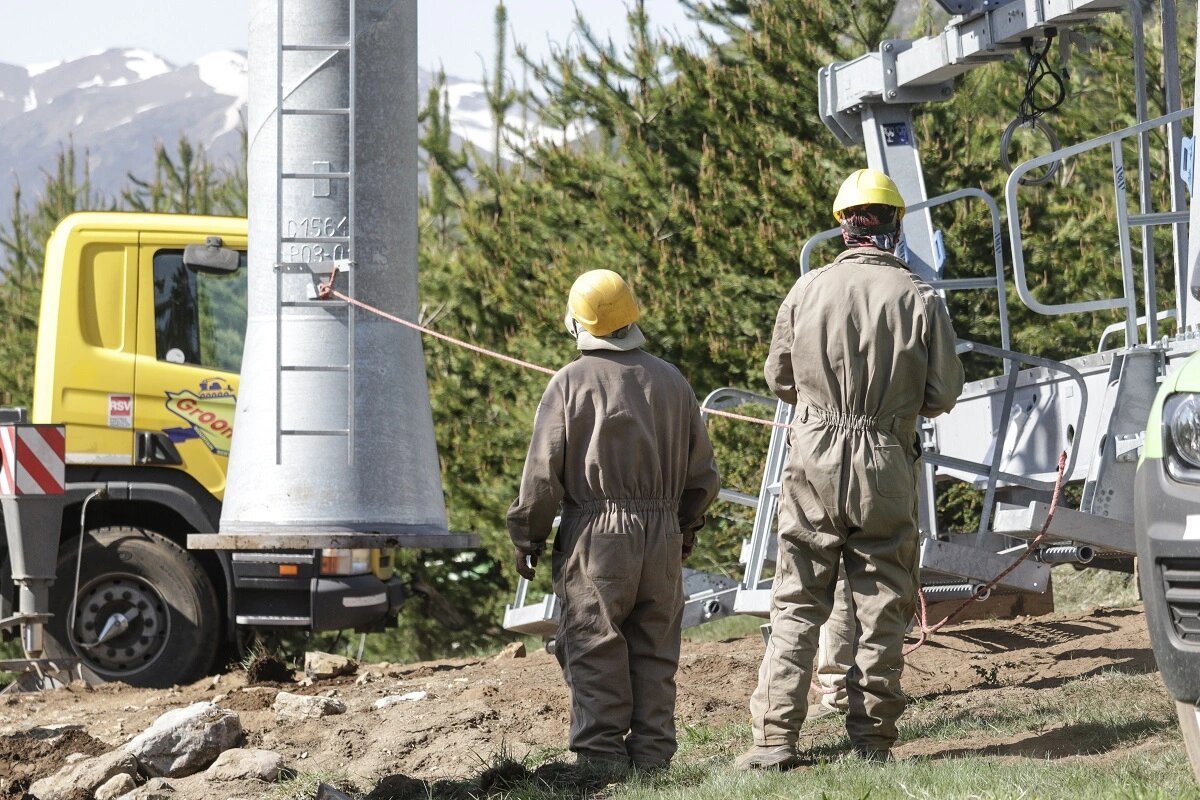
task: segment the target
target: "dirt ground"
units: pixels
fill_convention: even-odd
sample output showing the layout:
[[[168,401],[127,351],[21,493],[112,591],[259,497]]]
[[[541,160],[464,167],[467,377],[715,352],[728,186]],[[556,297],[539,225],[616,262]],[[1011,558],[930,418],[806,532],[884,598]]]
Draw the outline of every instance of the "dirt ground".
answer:
[[[373,664],[361,667],[358,675],[317,682],[310,686],[250,684],[242,671],[167,690],[141,690],[119,685],[76,687],[39,694],[0,696],[0,798],[20,798],[28,781],[55,771],[72,752],[99,753],[128,741],[166,710],[209,699],[240,714],[249,747],[275,750],[298,772],[343,771],[365,786],[397,774],[427,780],[475,775],[501,750],[517,757],[555,753],[564,746],[568,720],[567,696],[555,659],[539,650],[524,658],[498,657],[430,662],[408,665]],[[1000,687],[1043,688],[1107,670],[1142,673],[1156,670],[1140,608],[1080,615],[966,623],[945,629],[910,657],[903,686],[913,698],[965,694]],[[764,647],[758,636],[720,642],[685,643],[679,677],[678,716],[682,725],[720,727],[748,721],[747,705]],[[279,688],[294,692],[337,696],[350,708],[345,714],[300,722],[278,723],[270,707]],[[218,792],[199,775],[171,781],[180,800],[267,796],[271,790],[262,784],[223,784]],[[381,697],[425,691],[423,699],[400,702],[380,710],[372,707]],[[929,742],[900,742],[896,756],[927,755]],[[1009,747],[1009,739],[998,738],[994,746]],[[52,728],[69,731],[55,737]],[[972,741],[973,749],[990,743]]]

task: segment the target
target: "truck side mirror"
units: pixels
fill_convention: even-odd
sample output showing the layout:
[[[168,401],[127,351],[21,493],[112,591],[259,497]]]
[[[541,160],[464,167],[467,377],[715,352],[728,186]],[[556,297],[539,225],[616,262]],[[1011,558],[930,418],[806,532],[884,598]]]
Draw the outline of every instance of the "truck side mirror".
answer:
[[[239,265],[239,252],[223,247],[223,240],[216,236],[208,236],[204,245],[187,245],[184,250],[183,261],[184,265],[193,271],[221,274],[235,272]]]

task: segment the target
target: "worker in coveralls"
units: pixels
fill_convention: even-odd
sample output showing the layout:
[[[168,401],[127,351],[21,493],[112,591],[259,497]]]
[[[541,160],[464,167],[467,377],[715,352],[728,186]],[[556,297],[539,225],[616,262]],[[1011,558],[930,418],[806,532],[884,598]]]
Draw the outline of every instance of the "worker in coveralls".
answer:
[[[881,172],[869,169],[855,171],[842,185],[832,207],[848,249],[826,267],[799,278],[778,312],[765,372],[774,394],[796,407],[782,485],[777,568],[772,591],[771,633],[751,702],[754,747],[737,760],[740,768],[792,768],[802,762],[797,746],[820,628],[830,614],[839,567],[844,565],[857,623],[852,667],[847,678],[847,731],[855,753],[873,760],[886,760],[897,735],[897,721],[906,703],[900,687],[903,637],[915,610],[918,572],[917,416],[934,417],[953,408],[965,378],[955,350],[955,334],[942,299],[894,255],[905,205],[893,181]]]
[[[638,302],[622,277],[611,270],[593,270],[577,278],[570,292],[566,325],[581,354],[552,377],[538,406],[519,495],[508,511],[507,527],[515,547],[518,573],[530,579],[562,503],[562,516],[552,553],[553,588],[560,601],[560,623],[555,650],[571,695],[570,747],[581,763],[602,768],[665,768],[676,751],[674,716],[683,601],[681,563],[689,554],[720,484],[713,452],[692,388],[675,366],[642,350],[646,338],[635,323],[639,316]]]

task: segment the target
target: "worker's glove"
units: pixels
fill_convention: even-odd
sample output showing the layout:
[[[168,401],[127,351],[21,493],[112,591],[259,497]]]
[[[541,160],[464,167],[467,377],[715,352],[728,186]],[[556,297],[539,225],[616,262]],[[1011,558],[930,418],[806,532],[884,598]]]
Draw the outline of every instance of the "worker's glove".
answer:
[[[532,548],[528,549],[517,546],[515,549],[515,563],[518,574],[522,577],[528,580],[532,580],[535,575],[535,570],[542,548]]]
[[[682,556],[682,560],[686,561],[693,552],[696,542],[696,530],[683,531]]]

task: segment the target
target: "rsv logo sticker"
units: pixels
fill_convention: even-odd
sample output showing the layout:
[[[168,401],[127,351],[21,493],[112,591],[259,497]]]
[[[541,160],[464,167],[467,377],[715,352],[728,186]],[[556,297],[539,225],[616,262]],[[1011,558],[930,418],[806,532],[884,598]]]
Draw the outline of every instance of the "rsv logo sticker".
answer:
[[[185,440],[196,436],[213,452],[222,456],[228,456],[233,433],[233,426],[236,398],[229,383],[217,378],[201,381],[198,392],[187,389],[176,393],[168,391],[166,405],[167,409],[184,420],[190,426],[182,430],[173,428],[168,434],[173,439]]]

